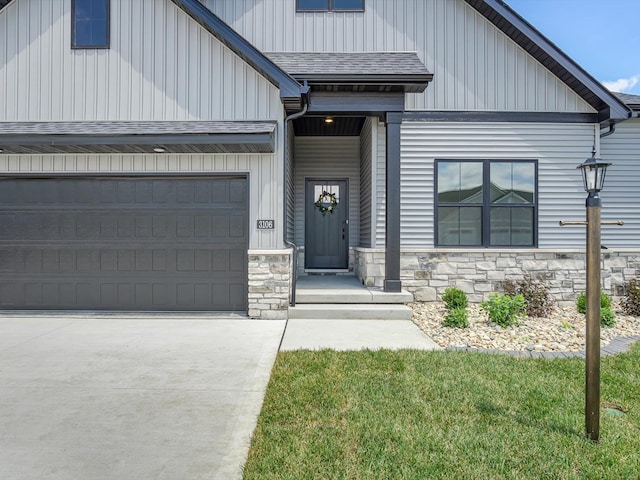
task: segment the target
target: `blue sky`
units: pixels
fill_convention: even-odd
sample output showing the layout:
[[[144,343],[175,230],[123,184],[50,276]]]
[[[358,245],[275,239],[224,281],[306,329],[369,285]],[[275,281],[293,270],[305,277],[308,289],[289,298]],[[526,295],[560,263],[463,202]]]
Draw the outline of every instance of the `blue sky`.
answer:
[[[508,5],[517,12],[592,75],[611,90],[640,95],[640,0],[505,0]]]

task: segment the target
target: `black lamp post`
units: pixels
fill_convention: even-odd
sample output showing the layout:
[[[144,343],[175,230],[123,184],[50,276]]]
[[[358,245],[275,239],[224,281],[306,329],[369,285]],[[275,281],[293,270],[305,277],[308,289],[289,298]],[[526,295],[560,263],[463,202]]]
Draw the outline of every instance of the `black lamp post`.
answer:
[[[586,259],[587,281],[586,294],[587,298],[586,313],[586,376],[585,417],[586,437],[595,442],[599,440],[600,394],[600,323],[601,319],[600,302],[600,285],[601,281],[600,260],[601,238],[601,200],[599,193],[603,188],[606,170],[611,164],[595,157],[595,148],[591,157],[576,168],[581,168],[585,191],[589,193],[586,202],[586,226],[587,232]]]

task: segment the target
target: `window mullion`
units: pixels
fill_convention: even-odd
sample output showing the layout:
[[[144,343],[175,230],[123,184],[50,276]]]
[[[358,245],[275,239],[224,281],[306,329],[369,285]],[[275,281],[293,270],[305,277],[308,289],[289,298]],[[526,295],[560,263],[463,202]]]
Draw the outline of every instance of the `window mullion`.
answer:
[[[483,195],[482,218],[482,246],[485,247],[490,245],[490,219],[491,199],[490,160],[483,160]]]

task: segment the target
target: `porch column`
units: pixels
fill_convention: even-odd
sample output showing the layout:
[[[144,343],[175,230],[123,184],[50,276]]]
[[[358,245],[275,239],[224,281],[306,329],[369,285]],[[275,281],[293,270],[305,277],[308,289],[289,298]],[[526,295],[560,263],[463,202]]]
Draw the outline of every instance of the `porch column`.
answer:
[[[400,168],[401,147],[400,136],[403,114],[399,112],[387,112],[385,120],[386,126],[386,207],[385,230],[385,271],[384,292],[401,292],[400,269]]]

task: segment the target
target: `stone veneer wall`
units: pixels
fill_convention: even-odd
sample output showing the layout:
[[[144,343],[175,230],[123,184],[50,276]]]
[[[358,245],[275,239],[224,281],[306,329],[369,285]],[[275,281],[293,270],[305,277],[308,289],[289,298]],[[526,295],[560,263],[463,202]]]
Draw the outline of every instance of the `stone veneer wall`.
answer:
[[[287,319],[288,314],[291,273],[291,250],[249,250],[248,255],[248,315],[252,318],[269,320],[280,319]]]
[[[572,304],[577,296],[586,289],[585,256],[584,251],[578,250],[475,250],[434,249],[418,251],[401,251],[401,277],[403,288],[412,293],[417,301],[437,301],[448,286],[455,286],[466,292],[471,302],[479,302],[487,298],[491,292],[503,292],[505,280],[517,280],[527,275],[543,280],[549,285],[551,293],[559,304]],[[624,293],[624,285],[631,279],[640,275],[640,251],[608,250],[602,253],[602,280],[605,293],[618,297]],[[384,249],[356,248],[355,274],[365,285],[382,287],[384,279]]]

